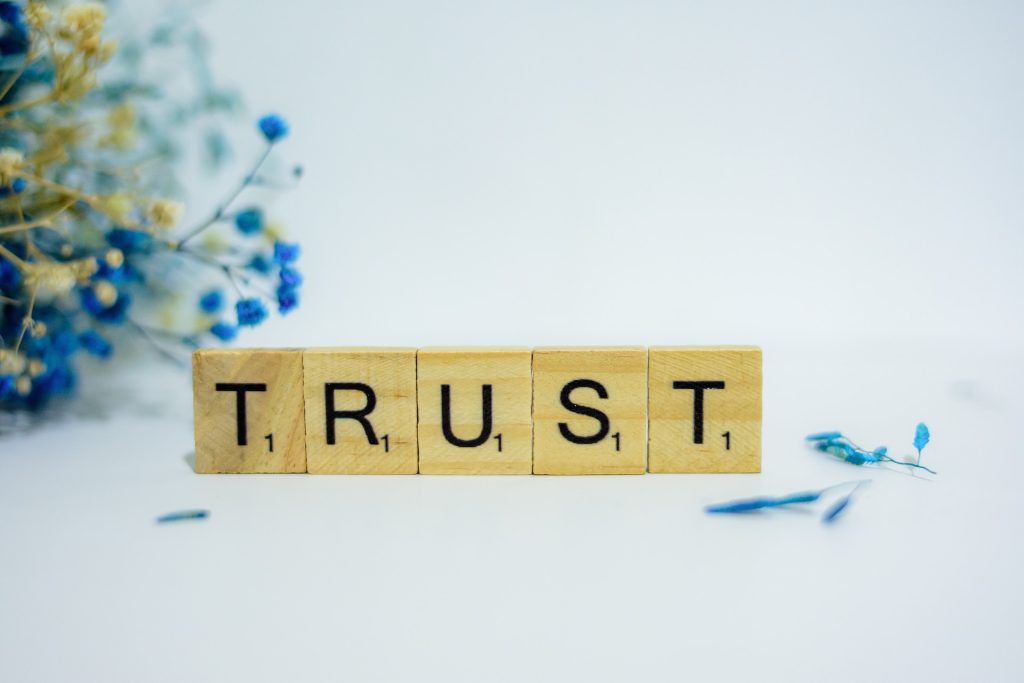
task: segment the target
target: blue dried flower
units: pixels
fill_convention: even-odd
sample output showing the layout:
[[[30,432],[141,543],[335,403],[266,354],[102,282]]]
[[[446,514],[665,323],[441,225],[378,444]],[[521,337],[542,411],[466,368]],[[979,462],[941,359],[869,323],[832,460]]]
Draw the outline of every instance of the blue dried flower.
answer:
[[[281,286],[294,289],[299,287],[303,283],[303,278],[300,272],[295,269],[287,267],[282,267],[279,276]]]
[[[253,235],[262,231],[264,226],[264,219],[262,211],[258,208],[254,207],[242,211],[237,214],[235,218],[235,224],[240,233],[247,235]]]
[[[913,445],[918,452],[918,460],[920,460],[921,452],[925,446],[930,442],[930,433],[928,427],[922,422],[917,425]]]
[[[287,135],[289,130],[287,122],[280,116],[276,114],[269,114],[259,119],[258,126],[264,137],[270,143],[274,143],[283,138]]]
[[[295,262],[298,258],[300,254],[300,245],[296,244],[289,244],[278,240],[274,245],[273,262],[283,266]]]
[[[224,298],[222,290],[215,289],[207,292],[200,297],[199,302],[200,309],[203,313],[210,314],[215,314],[222,310],[224,303]]]
[[[9,292],[13,292],[17,290],[20,285],[22,277],[20,272],[14,264],[0,256],[0,291]]]
[[[97,357],[105,359],[109,358],[113,352],[113,347],[111,343],[94,330],[87,330],[78,336],[78,341],[82,349]]]
[[[924,470],[935,475],[934,471],[918,463],[903,461],[894,459],[887,454],[887,448],[883,446],[877,448],[873,451],[868,451],[856,445],[846,437],[838,432],[823,432],[805,437],[815,449],[827,453],[854,465],[861,466],[868,464],[875,464],[886,462]]]
[[[11,375],[0,376],[0,400],[6,399],[14,394],[15,388],[15,378]]]
[[[271,260],[261,254],[256,254],[251,259],[247,265],[247,268],[261,274],[267,274],[270,272],[272,265]]]
[[[247,298],[236,301],[236,312],[239,326],[244,326],[255,327],[264,321],[268,315],[266,308],[261,300],[254,298]]]
[[[90,313],[100,322],[116,325],[124,322],[132,302],[131,294],[119,293],[118,298],[109,306],[105,306],[98,298],[93,287],[86,287],[81,289],[81,300],[83,308]]]
[[[16,148],[41,176],[40,182],[13,176],[0,185],[0,200],[8,202],[19,196],[27,211],[10,210],[0,228],[42,218],[53,209],[80,224],[82,230],[28,232],[32,227],[13,227],[0,236],[0,353],[14,352],[31,363],[14,374],[8,366],[0,370],[0,411],[42,408],[52,399],[75,389],[77,353],[111,358],[123,338],[136,334],[166,355],[215,340],[230,341],[238,335],[239,325],[256,326],[266,319],[272,301],[283,313],[297,307],[302,274],[289,266],[299,257],[298,245],[282,243],[273,251],[241,236],[269,232],[262,209],[240,203],[252,188],[285,186],[262,172],[274,144],[290,135],[288,121],[275,114],[258,119],[258,129],[266,144],[229,194],[207,217],[177,234],[140,228],[157,225],[150,218],[163,212],[162,198],[148,194],[159,185],[175,183],[174,173],[161,168],[158,179],[114,174],[105,169],[133,165],[136,153],[95,139],[77,146],[74,155],[49,155],[50,131],[92,120],[135,95],[152,92],[157,86],[140,73],[97,88],[83,107],[50,107],[40,93],[55,91],[60,72],[45,49],[23,58],[37,39],[42,46],[56,26],[51,21],[45,30],[28,25],[25,0],[0,0],[0,70],[8,74],[0,99],[13,132],[0,141],[0,147]],[[35,297],[20,262],[77,263],[70,271],[78,281],[72,296]],[[137,320],[156,318],[156,310],[180,299],[199,308],[182,330],[145,325],[135,319],[136,308],[149,307]],[[197,116],[230,108],[233,97],[202,82]],[[146,149],[174,150],[180,142],[160,125],[137,129]],[[227,222],[235,224],[226,243],[191,242],[203,232]],[[170,100],[152,110],[155,122],[180,109],[183,102]],[[156,36],[149,46],[202,38],[191,30],[173,38]],[[222,132],[211,131],[214,158],[226,152]],[[197,271],[201,267],[219,279],[214,286]],[[143,45],[129,51],[127,59],[138,61]],[[110,203],[96,204],[90,197],[110,197]],[[85,279],[87,258],[96,264]],[[237,321],[227,310],[236,300]]]
[[[0,46],[0,56],[22,55],[27,51],[29,40],[28,29],[25,23],[21,8],[17,3],[8,1],[0,2]]]
[[[299,304],[299,297],[298,293],[295,289],[281,285],[277,288],[276,293],[279,313],[283,315],[295,309]]]
[[[6,186],[0,188],[0,198],[9,196],[12,194],[19,194],[26,188],[26,181],[20,178],[16,178],[11,183],[10,187]]]
[[[152,237],[147,233],[137,230],[133,230],[122,228],[113,228],[107,233],[106,237],[107,241],[110,245],[119,249],[126,254],[149,250],[152,244]]]
[[[238,331],[237,327],[225,322],[221,321],[214,324],[210,329],[211,334],[218,339],[224,342],[229,342],[235,339]]]

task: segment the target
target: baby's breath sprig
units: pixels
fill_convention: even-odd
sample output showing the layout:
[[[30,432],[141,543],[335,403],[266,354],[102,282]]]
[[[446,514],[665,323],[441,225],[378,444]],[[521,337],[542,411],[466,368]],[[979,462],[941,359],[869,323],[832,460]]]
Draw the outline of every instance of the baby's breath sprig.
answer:
[[[243,327],[259,326],[268,316],[268,303],[284,315],[298,306],[302,276],[295,267],[300,247],[284,241],[258,205],[236,206],[252,187],[280,187],[264,171],[272,152],[289,132],[284,118],[269,114],[256,123],[264,146],[250,170],[207,218],[185,231],[179,227],[185,208],[176,198],[173,163],[182,144],[161,131],[198,121],[197,112],[221,113],[235,109],[235,95],[216,88],[196,46],[201,43],[179,17],[151,32],[153,44],[165,49],[179,39],[190,51],[185,61],[197,65],[199,92],[191,102],[160,98],[160,82],[146,82],[142,76],[146,44],[136,43],[120,57],[117,42],[107,34],[107,7],[97,2],[53,3],[0,1],[0,411],[38,408],[76,388],[76,358],[83,353],[108,360],[127,339],[138,338],[166,357],[180,360],[191,346],[232,341]],[[226,148],[222,137],[211,128],[206,132],[213,160],[223,158]]]

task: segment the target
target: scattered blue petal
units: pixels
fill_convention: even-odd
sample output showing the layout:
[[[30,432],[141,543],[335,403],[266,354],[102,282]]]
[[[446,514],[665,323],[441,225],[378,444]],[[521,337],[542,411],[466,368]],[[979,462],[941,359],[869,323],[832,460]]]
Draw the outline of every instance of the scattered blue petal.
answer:
[[[189,520],[198,520],[207,519],[210,515],[209,511],[204,509],[198,509],[194,510],[186,510],[173,512],[162,515],[156,518],[156,522],[160,524],[184,521]]]
[[[854,487],[849,493],[838,500],[826,510],[822,517],[822,522],[826,524],[831,524],[846,510],[852,501],[855,495],[863,485],[870,483],[870,480],[865,480],[856,483]]]
[[[936,475],[934,470],[919,464],[895,459],[887,454],[887,448],[883,446],[877,448],[873,451],[867,451],[855,445],[847,438],[836,432],[825,432],[807,437],[815,449],[832,455],[851,464],[859,466],[886,462],[924,470]],[[927,435],[927,427],[924,431]]]
[[[823,523],[829,524],[833,522],[848,506],[852,500],[850,496],[845,496],[830,507],[824,514],[822,518]]]
[[[821,497],[823,491],[808,491],[795,493],[780,497],[761,497],[731,501],[724,503],[707,506],[704,511],[714,514],[728,514],[749,512],[767,508],[779,507],[792,504],[803,504],[816,502]]]
[[[843,438],[843,435],[837,431],[831,431],[829,432],[823,432],[809,435],[805,438],[809,441],[831,441]]]

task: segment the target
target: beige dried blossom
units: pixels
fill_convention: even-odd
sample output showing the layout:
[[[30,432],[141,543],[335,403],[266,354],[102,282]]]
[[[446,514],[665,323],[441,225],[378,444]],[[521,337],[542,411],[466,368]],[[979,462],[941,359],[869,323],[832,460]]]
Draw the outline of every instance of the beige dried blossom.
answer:
[[[97,208],[106,214],[116,223],[128,223],[131,213],[134,208],[134,203],[131,196],[125,193],[116,193],[100,198]]]
[[[183,204],[162,198],[151,202],[147,209],[147,217],[153,227],[162,230],[166,230],[174,227],[177,223],[183,210]]]
[[[16,351],[0,348],[0,375],[14,375],[21,374],[25,369],[27,362],[23,354]]]
[[[7,186],[11,184],[15,176],[25,165],[25,161],[23,153],[18,150],[8,147],[0,149],[0,186]]]
[[[118,296],[118,292],[115,286],[108,281],[104,280],[99,280],[93,284],[93,291],[98,301],[105,307],[111,307],[117,300]]]
[[[90,276],[96,272],[97,266],[95,259],[90,258],[61,263],[55,262],[27,262],[22,265],[25,284],[36,291],[38,296],[45,298],[61,296],[70,292],[77,283],[87,281]]]
[[[134,106],[129,103],[125,103],[112,109],[106,118],[109,128],[109,133],[100,140],[100,144],[118,149],[130,149],[135,143],[137,134],[136,125],[136,115]]]
[[[107,251],[104,257],[105,263],[110,267],[115,269],[120,267],[124,262],[124,254],[120,249],[112,248]]]
[[[24,12],[26,21],[30,27],[39,30],[48,24],[52,17],[52,12],[45,4],[41,2],[34,1],[27,4]]]
[[[71,291],[77,282],[74,272],[69,263],[40,262],[25,263],[23,269],[24,281],[27,286],[36,290],[37,294],[43,297],[64,295]]]
[[[106,9],[102,4],[91,2],[75,3],[67,7],[62,12],[58,34],[62,39],[79,44],[93,38],[98,38],[103,28],[106,18]]]

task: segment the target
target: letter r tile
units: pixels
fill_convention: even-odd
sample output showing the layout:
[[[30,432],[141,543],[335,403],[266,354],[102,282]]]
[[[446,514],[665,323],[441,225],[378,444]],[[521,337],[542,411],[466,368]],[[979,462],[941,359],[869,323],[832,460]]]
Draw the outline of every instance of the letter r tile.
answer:
[[[300,473],[306,471],[303,394],[302,352],[297,350],[200,349],[192,353],[196,453],[195,468],[198,473]]]
[[[413,474],[417,473],[416,404],[416,350],[412,348],[357,348],[310,348],[303,353],[306,417],[306,447],[309,472],[319,474]]]
[[[649,471],[653,473],[757,473],[761,469],[762,353],[758,347],[652,347],[649,352]]]

